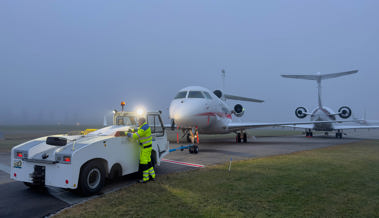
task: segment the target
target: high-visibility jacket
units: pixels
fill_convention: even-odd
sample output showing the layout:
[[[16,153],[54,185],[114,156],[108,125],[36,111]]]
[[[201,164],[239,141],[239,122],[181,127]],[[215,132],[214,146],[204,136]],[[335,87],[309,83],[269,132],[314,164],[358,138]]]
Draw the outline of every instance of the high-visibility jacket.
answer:
[[[139,142],[141,146],[140,153],[140,164],[142,164],[144,169],[144,171],[148,170],[148,165],[151,161],[152,141],[151,130],[147,123],[145,122],[139,127],[137,132],[132,134],[133,139],[138,139]]]
[[[133,134],[133,137],[134,139],[138,139],[140,144],[143,148],[147,148],[152,147],[152,141],[151,130],[147,123],[145,122],[139,127],[137,132]]]

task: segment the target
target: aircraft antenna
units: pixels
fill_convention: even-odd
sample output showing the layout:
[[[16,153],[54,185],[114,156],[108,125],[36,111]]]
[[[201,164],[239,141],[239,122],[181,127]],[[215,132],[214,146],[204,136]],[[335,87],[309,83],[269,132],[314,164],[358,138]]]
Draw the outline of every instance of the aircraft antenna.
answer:
[[[221,72],[222,82],[222,90],[225,91],[225,74],[226,74],[224,69],[223,68]]]

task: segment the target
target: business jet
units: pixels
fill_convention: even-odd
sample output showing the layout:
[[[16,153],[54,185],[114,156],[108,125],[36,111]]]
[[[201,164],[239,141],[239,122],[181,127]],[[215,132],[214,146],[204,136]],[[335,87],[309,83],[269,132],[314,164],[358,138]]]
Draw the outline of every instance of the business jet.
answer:
[[[324,131],[327,136],[329,132],[336,131],[335,138],[342,138],[343,130],[352,129],[364,129],[379,128],[379,126],[369,125],[364,121],[358,121],[355,119],[354,121],[364,125],[340,125],[336,124],[337,116],[343,119],[348,119],[352,114],[352,110],[347,106],[343,106],[339,108],[337,113],[331,109],[327,107],[323,106],[321,98],[321,81],[327,79],[328,79],[354,74],[358,72],[358,70],[354,70],[350,71],[337,73],[321,74],[322,73],[303,75],[281,75],[282,77],[287,78],[300,79],[309,80],[313,80],[317,82],[318,86],[318,105],[313,111],[309,113],[306,108],[302,107],[296,108],[295,113],[296,117],[302,119],[310,115],[310,121],[329,121],[331,122],[309,124],[295,125],[286,125],[286,126],[298,128],[305,129],[306,138],[314,136],[312,130],[317,131]]]
[[[190,86],[180,90],[172,101],[169,108],[170,119],[172,120],[171,127],[173,129],[181,129],[187,136],[188,141],[193,143],[196,137],[198,145],[199,139],[198,134],[225,134],[233,132],[236,133],[236,143],[247,142],[247,135],[245,129],[273,126],[323,123],[323,121],[297,122],[259,123],[239,123],[232,122],[232,115],[239,117],[243,116],[245,112],[244,108],[241,104],[237,104],[231,109],[226,103],[226,99],[250,102],[260,103],[264,101],[257,99],[225,94],[220,90],[216,90],[213,92],[203,87],[197,86]]]

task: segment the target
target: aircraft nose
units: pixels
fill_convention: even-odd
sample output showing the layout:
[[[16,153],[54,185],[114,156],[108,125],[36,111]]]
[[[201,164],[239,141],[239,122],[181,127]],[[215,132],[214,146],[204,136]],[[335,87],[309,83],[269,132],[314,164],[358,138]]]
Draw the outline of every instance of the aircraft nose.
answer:
[[[199,102],[190,102],[186,100],[182,100],[172,104],[170,107],[170,118],[175,120],[175,123],[180,126],[185,125],[190,125],[191,121],[194,120],[199,111],[202,111],[203,105],[198,103]]]

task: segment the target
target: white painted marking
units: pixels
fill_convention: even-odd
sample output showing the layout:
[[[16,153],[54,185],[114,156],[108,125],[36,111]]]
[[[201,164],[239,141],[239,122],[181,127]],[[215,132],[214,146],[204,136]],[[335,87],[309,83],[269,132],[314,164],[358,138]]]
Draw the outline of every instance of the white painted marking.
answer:
[[[10,174],[10,166],[3,164],[0,163],[0,170],[8,174]]]
[[[160,161],[162,161],[175,164],[187,166],[194,167],[196,167],[201,168],[206,166],[204,165],[196,164],[184,162],[176,161],[167,159],[163,159]]]

